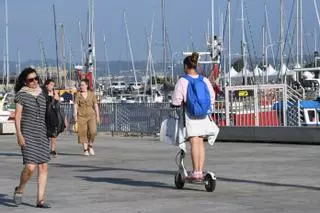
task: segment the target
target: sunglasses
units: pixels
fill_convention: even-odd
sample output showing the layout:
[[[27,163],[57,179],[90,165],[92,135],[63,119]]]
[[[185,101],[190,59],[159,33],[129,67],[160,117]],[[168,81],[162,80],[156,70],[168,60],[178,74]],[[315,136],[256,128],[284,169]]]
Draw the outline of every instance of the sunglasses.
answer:
[[[39,82],[37,81],[39,81],[39,77],[37,75],[36,77],[27,79],[26,81],[27,83],[31,83],[35,81]]]

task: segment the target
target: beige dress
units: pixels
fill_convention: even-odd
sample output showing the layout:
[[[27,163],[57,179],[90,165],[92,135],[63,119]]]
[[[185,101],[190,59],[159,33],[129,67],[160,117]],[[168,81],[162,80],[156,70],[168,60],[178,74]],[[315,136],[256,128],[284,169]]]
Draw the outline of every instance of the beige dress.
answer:
[[[96,119],[95,104],[97,104],[97,100],[96,97],[93,92],[89,91],[88,92],[87,98],[84,98],[80,93],[80,92],[76,93],[75,98],[75,103],[76,103],[78,107],[77,112],[78,130],[78,134],[79,138],[78,142],[82,144],[84,143],[88,143],[90,141],[94,141],[97,134],[97,124]]]

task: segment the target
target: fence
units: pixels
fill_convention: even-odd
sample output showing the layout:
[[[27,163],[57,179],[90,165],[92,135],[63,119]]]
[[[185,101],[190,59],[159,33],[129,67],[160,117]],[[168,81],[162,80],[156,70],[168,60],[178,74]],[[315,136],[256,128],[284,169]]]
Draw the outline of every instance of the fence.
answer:
[[[302,115],[302,111],[300,107],[300,102],[303,96],[285,84],[276,84],[274,85],[259,85],[237,86],[232,86],[226,87],[224,99],[216,101],[214,117],[216,122],[221,126],[235,126],[233,127],[242,126],[269,127],[292,126],[301,126]]]
[[[128,104],[120,103],[113,103],[111,104],[100,104],[100,115],[101,123],[98,127],[98,131],[103,132],[120,132],[144,134],[148,135],[152,135],[160,132],[161,122],[166,118],[167,118],[171,110],[169,103],[159,103],[151,104],[147,103],[143,104],[139,103],[132,103]],[[73,120],[73,105],[69,104],[65,105],[62,105],[64,110],[67,117],[68,123],[72,124]],[[71,125],[69,125],[68,131],[71,131]]]
[[[234,86],[226,87],[224,97],[219,97],[215,103],[213,117],[216,123],[220,126],[225,126],[242,127],[246,126],[265,127],[296,126],[301,126],[303,117],[303,113],[300,107],[301,95],[293,89],[282,83],[277,85],[264,85]],[[153,104],[147,103],[114,103],[112,104],[100,104],[100,113],[101,123],[98,127],[98,131],[105,132],[121,132],[151,135],[159,133],[162,121],[168,116],[171,111],[169,103],[157,103]],[[63,105],[69,123],[72,124],[72,105]]]

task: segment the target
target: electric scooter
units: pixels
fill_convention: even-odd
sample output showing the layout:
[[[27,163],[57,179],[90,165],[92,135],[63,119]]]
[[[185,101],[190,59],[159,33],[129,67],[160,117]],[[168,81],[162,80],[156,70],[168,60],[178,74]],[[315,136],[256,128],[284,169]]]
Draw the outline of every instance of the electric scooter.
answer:
[[[186,170],[184,163],[184,159],[186,155],[185,151],[181,149],[178,153],[176,157],[176,162],[179,168],[175,175],[174,179],[175,185],[178,189],[182,189],[184,187],[185,183],[194,184],[204,184],[207,192],[212,192],[215,190],[216,186],[216,177],[214,173],[209,171],[203,172],[203,179],[199,180],[195,180],[191,178],[191,172]]]

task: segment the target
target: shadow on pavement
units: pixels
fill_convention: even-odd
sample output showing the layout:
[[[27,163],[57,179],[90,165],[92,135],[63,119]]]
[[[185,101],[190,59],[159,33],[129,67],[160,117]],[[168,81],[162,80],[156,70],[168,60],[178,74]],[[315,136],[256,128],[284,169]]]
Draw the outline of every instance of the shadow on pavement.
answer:
[[[62,153],[58,152],[57,155],[60,156],[58,155],[65,156],[83,156],[83,154],[69,153]]]
[[[121,168],[105,167],[94,166],[84,165],[77,165],[59,164],[53,163],[50,165],[64,168],[73,168],[77,169],[78,172],[92,172],[111,171],[126,171],[142,173],[153,174],[173,175],[175,174],[175,171],[161,170],[150,170],[132,169]],[[81,168],[83,169],[78,169]]]
[[[21,156],[23,156],[21,154],[17,153],[8,153],[0,152],[0,156],[14,157]]]
[[[136,180],[125,178],[116,178],[100,177],[96,177],[80,176],[76,176],[76,178],[80,178],[86,181],[93,182],[104,182],[114,184],[126,185],[130,186],[143,187],[163,188],[175,189],[173,187],[163,183],[150,181],[144,181]]]
[[[8,198],[9,196],[5,194],[0,194],[0,206],[12,207],[16,207],[18,206],[14,204],[16,203],[14,203],[12,198]]]
[[[78,176],[75,177],[86,181],[99,183],[104,182],[102,183],[107,183],[123,185],[138,187],[143,187],[160,188],[177,190],[181,190],[173,186],[165,184],[165,183],[158,182],[148,181],[135,180],[127,178],[118,178],[98,177]],[[195,191],[203,192],[203,190],[187,188],[182,189],[184,190]]]
[[[287,184],[271,182],[258,181],[250,180],[237,179],[221,177],[217,177],[218,181],[230,182],[239,183],[252,184],[268,186],[273,187],[283,187],[296,188],[305,189],[309,190],[320,191],[320,187],[311,186],[292,184]]]

